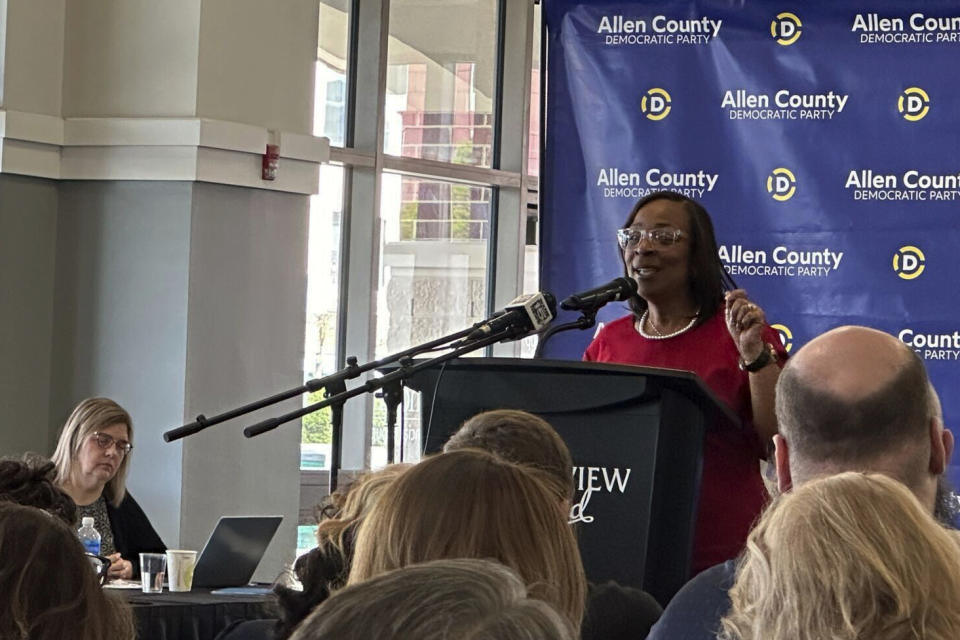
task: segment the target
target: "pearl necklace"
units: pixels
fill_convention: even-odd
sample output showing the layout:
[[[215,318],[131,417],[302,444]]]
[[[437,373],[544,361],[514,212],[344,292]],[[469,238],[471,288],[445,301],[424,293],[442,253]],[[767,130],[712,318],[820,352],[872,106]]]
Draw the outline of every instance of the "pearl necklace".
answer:
[[[643,324],[648,320],[649,309],[646,309],[639,320],[635,322],[635,327],[639,334],[645,338],[655,340],[663,340],[678,336],[686,332],[692,328],[698,319],[700,311],[699,309],[687,325],[676,331],[666,334],[662,334],[653,323],[651,320],[650,323],[656,333],[656,335],[646,333],[643,328]]]

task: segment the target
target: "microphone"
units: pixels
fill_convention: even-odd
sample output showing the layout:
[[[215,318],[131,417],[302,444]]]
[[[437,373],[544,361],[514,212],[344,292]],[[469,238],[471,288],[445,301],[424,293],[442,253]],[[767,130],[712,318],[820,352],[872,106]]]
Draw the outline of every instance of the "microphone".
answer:
[[[556,314],[556,298],[548,292],[539,292],[534,294],[525,294],[516,298],[488,319],[478,325],[463,341],[470,341],[484,338],[492,334],[500,332],[510,328],[516,329],[524,335],[532,331],[537,331],[549,324],[554,318]]]
[[[619,277],[601,286],[569,296],[560,303],[561,308],[567,310],[596,310],[612,301],[621,301],[626,300],[636,295],[638,287],[634,280],[626,277]]]

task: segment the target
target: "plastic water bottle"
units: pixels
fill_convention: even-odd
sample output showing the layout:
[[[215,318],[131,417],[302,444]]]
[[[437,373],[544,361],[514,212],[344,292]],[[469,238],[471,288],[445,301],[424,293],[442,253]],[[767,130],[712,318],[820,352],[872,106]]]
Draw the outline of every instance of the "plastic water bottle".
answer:
[[[94,528],[94,517],[82,517],[81,526],[78,530],[78,535],[81,542],[87,552],[96,555],[100,555],[101,543],[101,536],[98,531]]]

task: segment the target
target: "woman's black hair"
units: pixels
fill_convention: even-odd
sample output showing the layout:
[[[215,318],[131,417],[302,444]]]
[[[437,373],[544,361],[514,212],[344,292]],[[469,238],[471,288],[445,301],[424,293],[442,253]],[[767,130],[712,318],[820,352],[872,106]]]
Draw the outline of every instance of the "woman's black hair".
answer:
[[[55,467],[54,463],[42,457],[27,453],[22,460],[11,458],[0,459],[0,501],[15,503],[39,508],[57,517],[70,526],[75,526],[77,519],[77,508],[72,498],[60,489],[55,482]]]
[[[274,633],[274,640],[284,640],[290,636],[302,620],[329,597],[332,592],[345,586],[353,554],[356,531],[359,523],[355,522],[348,526],[343,535],[343,548],[338,547],[332,540],[325,540],[317,547],[297,559],[294,566],[294,572],[304,588],[301,592],[279,585],[274,588],[279,617]]]
[[[699,325],[712,317],[722,302],[725,291],[735,289],[736,285],[732,278],[726,271],[719,257],[713,226],[709,214],[702,205],[690,198],[677,192],[664,190],[652,193],[638,201],[632,209],[622,228],[630,227],[638,211],[647,204],[657,200],[666,200],[681,203],[687,214],[689,230],[689,274],[691,295],[700,312],[696,324]],[[637,294],[629,300],[629,306],[638,319],[647,310],[647,301]],[[620,251],[626,277],[630,277],[628,266],[623,260],[623,252]]]

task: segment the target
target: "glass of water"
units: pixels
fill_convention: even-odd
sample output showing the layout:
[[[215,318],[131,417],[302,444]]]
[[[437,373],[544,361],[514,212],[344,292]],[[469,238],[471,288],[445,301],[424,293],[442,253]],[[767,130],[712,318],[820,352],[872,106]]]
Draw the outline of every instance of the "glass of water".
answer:
[[[142,592],[147,593],[158,593],[162,592],[166,566],[166,555],[154,553],[141,553],[140,558],[141,570]]]

